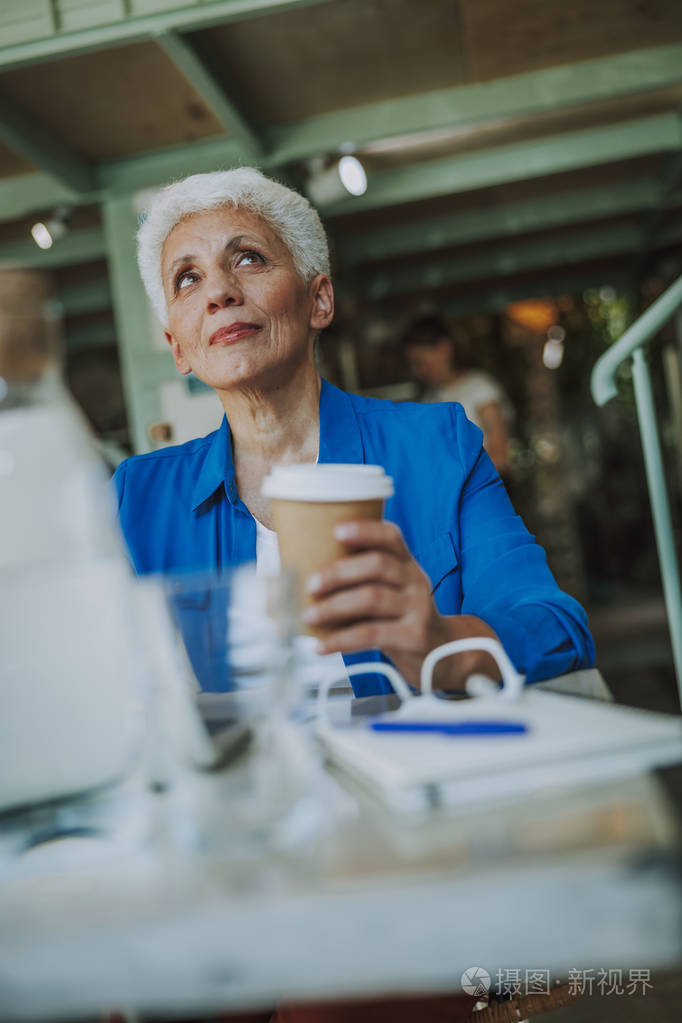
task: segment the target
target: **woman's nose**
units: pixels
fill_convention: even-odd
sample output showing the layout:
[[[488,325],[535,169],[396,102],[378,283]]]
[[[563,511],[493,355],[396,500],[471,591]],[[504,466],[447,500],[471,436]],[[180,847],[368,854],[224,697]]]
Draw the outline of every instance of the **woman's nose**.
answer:
[[[240,286],[235,274],[222,270],[216,272],[209,282],[207,297],[209,310],[216,310],[231,305],[238,305],[242,303],[243,297]]]

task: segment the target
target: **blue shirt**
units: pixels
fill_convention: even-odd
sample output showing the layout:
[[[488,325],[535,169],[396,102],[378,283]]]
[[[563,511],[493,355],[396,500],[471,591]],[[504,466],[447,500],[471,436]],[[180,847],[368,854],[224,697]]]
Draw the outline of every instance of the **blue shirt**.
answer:
[[[319,462],[380,464],[394,480],[395,496],[386,502],[385,518],[398,524],[412,553],[431,580],[435,602],[441,614],[476,614],[494,629],[515,666],[531,682],[593,665],[594,649],[583,608],[558,587],[547,565],[545,554],[514,511],[502,483],[482,445],[482,434],[458,404],[394,403],[347,394],[324,381],[321,389]],[[226,417],[218,430],[203,438],[125,460],[115,474],[122,529],[137,573],[206,572],[256,558],[256,524],[237,492],[229,426]],[[357,696],[386,691],[390,688],[383,676],[373,675],[352,680]],[[377,650],[344,657],[347,663],[382,657]]]

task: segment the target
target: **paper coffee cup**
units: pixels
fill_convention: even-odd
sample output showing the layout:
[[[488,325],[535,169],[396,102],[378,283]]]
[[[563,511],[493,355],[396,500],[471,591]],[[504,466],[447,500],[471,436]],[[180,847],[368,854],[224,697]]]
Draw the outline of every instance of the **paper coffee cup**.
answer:
[[[382,518],[385,499],[393,495],[393,482],[381,466],[370,465],[322,464],[299,464],[274,467],[264,482],[261,493],[270,499],[274,525],[277,535],[282,566],[295,572],[299,605],[301,609],[316,599],[304,589],[310,575],[347,554],[347,548],[334,537],[334,527],[340,523],[356,520],[378,520]],[[306,626],[303,631],[315,636],[324,636],[330,629]]]

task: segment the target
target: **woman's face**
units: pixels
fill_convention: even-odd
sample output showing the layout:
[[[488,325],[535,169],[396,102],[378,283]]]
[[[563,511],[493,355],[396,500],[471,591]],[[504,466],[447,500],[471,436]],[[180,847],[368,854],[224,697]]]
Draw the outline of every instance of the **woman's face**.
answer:
[[[165,335],[171,347],[177,368],[184,374],[191,372],[216,390],[253,386],[260,389],[279,386],[289,373],[312,358],[315,333],[330,323],[333,315],[333,292],[329,278],[319,275],[307,286],[297,274],[290,252],[278,236],[262,219],[245,210],[224,207],[191,215],[177,224],[169,233],[162,250],[161,270],[170,322]]]

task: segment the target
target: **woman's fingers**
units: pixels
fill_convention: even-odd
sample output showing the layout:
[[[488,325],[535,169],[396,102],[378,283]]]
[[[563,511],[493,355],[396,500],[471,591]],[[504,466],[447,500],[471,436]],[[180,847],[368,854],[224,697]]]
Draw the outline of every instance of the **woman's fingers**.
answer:
[[[318,597],[344,587],[354,586],[366,582],[377,581],[389,586],[398,587],[404,585],[406,564],[395,555],[380,549],[363,552],[339,559],[311,577],[307,585],[308,591]]]
[[[304,610],[303,617],[307,624],[332,630],[318,644],[319,653],[348,652],[370,648],[381,649],[394,659],[407,678],[417,681],[419,665],[428,650],[438,643],[438,623],[440,619],[432,599],[430,581],[410,553],[398,527],[389,522],[353,521],[336,526],[335,535],[348,549],[348,554],[314,575],[307,582],[308,592],[314,595],[315,601]]]
[[[387,586],[399,587],[405,585],[413,560],[406,546],[399,528],[392,523],[380,521],[358,521],[340,524],[335,530],[336,537],[349,548],[349,555],[339,559],[307,580],[307,590],[318,597],[344,587],[349,587],[372,581],[380,582]]]
[[[409,560],[411,556],[398,526],[392,522],[369,520],[358,520],[338,524],[334,531],[336,539],[342,542],[352,549],[381,549],[393,554],[403,560]]]
[[[317,649],[320,654],[325,654],[335,652],[348,653],[366,649],[380,649],[386,651],[393,649],[400,649],[406,645],[410,645],[405,633],[404,625],[398,618],[391,621],[376,619],[353,623],[344,628],[339,628],[329,635],[318,641]]]
[[[392,619],[400,617],[404,611],[404,591],[381,583],[369,583],[369,584],[340,589],[308,606],[303,610],[303,620],[310,625],[321,625],[326,626],[364,619]]]

